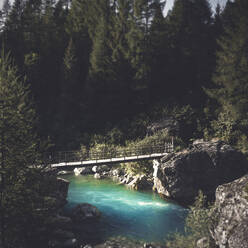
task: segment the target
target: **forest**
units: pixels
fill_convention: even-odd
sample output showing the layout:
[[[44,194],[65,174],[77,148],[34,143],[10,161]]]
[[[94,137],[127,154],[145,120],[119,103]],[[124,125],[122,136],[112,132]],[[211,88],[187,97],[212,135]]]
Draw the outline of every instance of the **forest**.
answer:
[[[214,11],[207,0],[189,1],[175,1],[174,7],[165,17],[162,10],[167,2],[159,0],[73,0],[45,0],[15,0],[12,5],[6,0],[1,11],[1,48],[10,53],[18,70],[18,75],[29,87],[39,119],[37,129],[39,136],[52,142],[54,150],[74,150],[79,148],[80,144],[90,144],[95,133],[105,135],[109,133],[116,137],[113,142],[118,144],[126,140],[144,136],[144,126],[155,119],[163,119],[163,109],[185,109],[192,122],[186,137],[186,143],[191,138],[199,138],[220,137],[234,144],[243,151],[247,150],[247,29],[247,1],[228,1],[224,9],[219,4]]]
[[[143,139],[146,135],[146,128],[151,123],[169,117],[180,118],[185,130],[179,136],[182,146],[187,146],[195,139],[209,140],[215,137],[225,141],[247,155],[248,151],[248,0],[227,1],[225,6],[217,5],[214,10],[208,0],[176,0],[172,9],[164,16],[165,0],[16,0],[12,3],[8,0],[4,0],[0,15],[0,42],[1,58],[0,63],[1,161],[1,201],[4,197],[3,183],[11,185],[14,196],[6,199],[6,206],[14,206],[13,201],[26,185],[31,185],[34,180],[39,182],[32,198],[27,201],[24,194],[18,200],[30,207],[30,202],[39,202],[38,205],[46,204],[40,198],[42,185],[47,183],[43,180],[37,180],[40,171],[32,171],[32,177],[26,175],[31,172],[26,168],[35,161],[41,161],[41,153],[46,150],[53,151],[78,150],[82,146],[91,147],[97,144],[124,146],[128,143]],[[22,179],[7,166],[11,164],[24,163],[24,167],[20,169]],[[20,182],[15,185],[10,184],[14,177]],[[5,173],[12,173],[10,178],[3,180]],[[28,215],[24,210],[18,216]],[[19,220],[26,225],[26,220]],[[16,237],[24,235],[19,233]]]

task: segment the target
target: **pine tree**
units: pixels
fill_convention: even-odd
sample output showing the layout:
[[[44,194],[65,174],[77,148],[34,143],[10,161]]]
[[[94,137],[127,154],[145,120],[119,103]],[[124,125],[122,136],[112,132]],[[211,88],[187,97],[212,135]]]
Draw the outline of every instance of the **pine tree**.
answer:
[[[167,32],[167,27],[163,13],[163,8],[164,4],[157,3],[153,5],[154,11],[154,17],[151,24],[149,38],[150,42],[149,55],[149,62],[151,66],[151,79],[149,83],[149,88],[153,99],[164,98],[167,92],[168,83],[166,79],[166,73],[168,61],[169,51]]]
[[[171,85],[171,94],[176,96],[177,100],[183,103],[191,104],[200,107],[204,102],[204,96],[202,87],[207,85],[210,81],[211,77],[212,67],[210,66],[214,56],[214,51],[212,51],[212,46],[211,25],[212,21],[211,16],[212,15],[210,6],[207,0],[176,0],[172,11],[167,19],[168,27],[168,33],[170,50],[170,63],[167,78]]]
[[[239,147],[247,152],[248,148],[247,134],[248,112],[248,89],[248,31],[248,15],[247,17],[248,9],[248,3],[244,0],[240,0],[235,2],[234,8],[232,10],[232,18],[225,27],[225,33],[221,38],[219,42],[220,50],[217,54],[217,69],[213,79],[216,86],[215,89],[209,90],[207,91],[210,96],[215,99],[220,105],[218,120],[213,123],[216,134],[227,141],[237,144],[242,139],[244,143]]]
[[[5,0],[3,4],[3,5],[2,9],[0,13],[1,13],[0,23],[1,29],[3,28],[4,24],[8,17],[11,9],[11,5],[9,0]]]
[[[90,59],[90,63],[91,65],[89,73],[89,78],[87,84],[87,92],[89,92],[90,100],[94,107],[93,107],[99,114],[104,116],[110,107],[109,103],[111,95],[111,89],[112,83],[115,77],[112,65],[111,50],[109,43],[109,39],[110,39],[107,19],[103,16],[102,16],[98,25],[95,38],[94,38],[92,51]]]
[[[78,129],[81,123],[82,110],[81,107],[83,99],[82,100],[83,90],[83,84],[80,80],[80,66],[77,59],[76,54],[76,49],[74,43],[72,39],[70,39],[68,46],[65,52],[64,61],[62,72],[60,92],[58,107],[57,115],[58,119],[56,134],[56,141],[58,144],[58,149],[73,149],[77,143],[75,135],[79,134],[78,133]]]
[[[15,0],[13,4],[10,12],[6,21],[5,22],[4,30],[2,35],[4,36],[4,44],[5,48],[7,51],[11,51],[18,66],[22,66],[21,65],[23,61],[23,51],[22,53],[23,45],[23,30],[22,15],[24,6],[24,2],[20,0]]]
[[[36,119],[34,110],[28,94],[28,89],[19,79],[16,68],[12,63],[10,57],[2,55],[0,62],[0,150],[1,154],[0,159],[1,187],[0,204],[1,228],[0,226],[2,247],[27,247],[27,243],[30,239],[37,229],[37,223],[39,214],[37,211],[44,203],[39,192],[41,190],[43,178],[39,168],[33,165],[41,164],[40,157],[38,150],[38,139],[34,131]]]

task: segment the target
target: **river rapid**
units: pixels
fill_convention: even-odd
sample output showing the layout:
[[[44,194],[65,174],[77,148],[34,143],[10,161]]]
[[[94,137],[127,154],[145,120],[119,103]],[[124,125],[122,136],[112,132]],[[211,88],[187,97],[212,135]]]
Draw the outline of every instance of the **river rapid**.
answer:
[[[148,242],[165,243],[164,242],[168,234],[176,231],[183,232],[185,217],[187,213],[187,210],[178,205],[160,199],[158,195],[152,192],[143,192],[131,190],[123,185],[119,185],[108,179],[97,180],[92,177],[94,176],[73,176],[64,176],[64,178],[70,181],[68,196],[68,203],[64,210],[68,213],[76,205],[80,203],[89,203],[95,206],[101,211],[102,215],[100,219],[92,225],[89,223],[84,225],[80,231],[85,238],[89,239],[89,242],[103,241],[111,237],[120,236],[143,241]]]

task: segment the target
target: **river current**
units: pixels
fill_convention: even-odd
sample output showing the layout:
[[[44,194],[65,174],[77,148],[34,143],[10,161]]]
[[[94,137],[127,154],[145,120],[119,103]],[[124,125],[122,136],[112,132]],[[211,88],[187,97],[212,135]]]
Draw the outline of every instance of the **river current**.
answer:
[[[68,195],[68,203],[65,208],[67,212],[77,204],[82,203],[89,203],[95,206],[101,211],[102,215],[99,221],[95,223],[93,229],[94,237],[99,240],[104,240],[114,236],[124,236],[132,239],[136,239],[148,242],[152,242],[163,243],[167,236],[169,234],[176,231],[182,232],[184,227],[184,221],[187,211],[178,205],[160,199],[157,194],[150,192],[141,192],[128,189],[126,186],[117,184],[108,179],[99,180],[95,179],[91,176],[65,176],[64,178],[70,181],[70,185]],[[83,228],[82,233],[89,232],[93,232]]]

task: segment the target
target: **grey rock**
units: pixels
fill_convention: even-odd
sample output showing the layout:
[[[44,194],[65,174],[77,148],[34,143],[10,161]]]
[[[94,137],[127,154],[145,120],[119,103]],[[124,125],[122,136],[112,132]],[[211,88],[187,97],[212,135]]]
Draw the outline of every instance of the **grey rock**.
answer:
[[[125,173],[123,169],[119,168],[114,168],[112,169],[108,172],[108,176],[113,177],[114,180],[119,180],[117,179],[121,177],[124,176]]]
[[[120,184],[129,184],[134,178],[132,175],[126,174],[122,177],[119,177],[120,181]]]
[[[59,171],[57,174],[58,176],[63,175],[68,175],[72,174],[72,171]]]
[[[76,176],[81,175],[85,175],[92,174],[92,168],[90,167],[84,167],[80,168],[76,168],[75,167],[74,172]]]
[[[96,219],[100,217],[101,215],[100,211],[94,206],[90,204],[86,203],[80,203],[82,204],[78,204],[72,211],[71,218],[72,216],[73,221],[77,222],[81,222],[87,219],[88,220],[92,219]]]
[[[209,241],[206,237],[202,237],[204,238],[199,239],[196,244],[196,247],[199,248],[209,248]]]
[[[120,170],[118,169],[114,169],[112,172],[112,176],[120,176]]]
[[[99,166],[93,166],[92,169],[93,172],[96,173],[97,173],[99,168],[97,167]]]
[[[246,175],[230,183],[219,186],[216,191],[216,199],[214,209],[212,212],[212,217],[215,221],[213,226],[211,230],[212,235],[217,244],[221,248],[247,248],[248,246],[248,195],[245,189],[248,184],[248,175]]]
[[[80,173],[83,175],[92,174],[92,167],[83,167],[83,171]]]
[[[95,179],[102,179],[103,177],[104,176],[98,173],[95,173],[94,176]]]
[[[75,175],[76,176],[82,175],[81,174],[83,170],[83,168],[76,168],[73,170]]]
[[[147,176],[143,175],[138,175],[136,176],[135,176],[133,180],[130,182],[128,184],[129,187],[136,190],[143,190],[147,189],[152,188],[152,186],[150,182],[148,180]]]
[[[110,167],[106,165],[97,165],[99,166],[94,166],[92,167],[92,171],[95,173],[108,172],[110,169]]]
[[[101,172],[108,172],[110,169],[111,168],[107,165],[102,165],[100,166]]]
[[[166,197],[173,199],[182,204],[192,204],[199,191],[202,190],[204,194],[208,196],[208,199],[214,199],[215,191],[218,185],[232,181],[242,176],[248,172],[247,160],[245,159],[244,155],[234,149],[230,146],[220,141],[208,142],[198,143],[191,148],[177,153],[170,154],[161,159],[161,163],[154,162],[154,188],[159,193]]]

